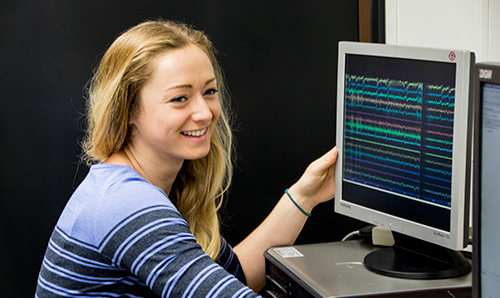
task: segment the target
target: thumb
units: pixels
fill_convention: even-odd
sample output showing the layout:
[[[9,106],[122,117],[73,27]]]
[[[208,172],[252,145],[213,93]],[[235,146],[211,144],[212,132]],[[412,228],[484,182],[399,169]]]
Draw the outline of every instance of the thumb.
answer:
[[[338,155],[338,151],[336,147],[332,149],[317,160],[316,160],[314,168],[316,172],[322,173],[330,168],[336,163]]]

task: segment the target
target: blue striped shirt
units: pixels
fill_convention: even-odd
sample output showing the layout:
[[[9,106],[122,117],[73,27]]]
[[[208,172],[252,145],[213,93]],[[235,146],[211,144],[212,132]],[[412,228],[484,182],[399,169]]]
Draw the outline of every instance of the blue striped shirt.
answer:
[[[191,233],[186,222],[164,192],[144,179],[134,170],[127,166],[101,164],[92,166],[87,176],[71,197],[62,213],[49,241],[38,279],[36,297],[220,297],[253,297],[258,296],[242,283],[244,276],[236,256],[229,245],[223,240],[219,256],[215,262],[203,252]]]

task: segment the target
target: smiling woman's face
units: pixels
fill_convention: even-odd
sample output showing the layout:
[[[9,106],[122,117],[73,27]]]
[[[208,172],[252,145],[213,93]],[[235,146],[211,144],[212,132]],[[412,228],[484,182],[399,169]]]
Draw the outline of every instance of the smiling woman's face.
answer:
[[[210,149],[210,139],[221,111],[217,91],[217,84],[213,67],[207,55],[198,46],[190,45],[179,49],[171,50],[161,54],[153,61],[155,68],[151,77],[140,91],[138,113],[130,122],[132,126],[132,133],[129,143],[149,159],[177,163],[186,160],[193,160],[201,158],[207,155]]]

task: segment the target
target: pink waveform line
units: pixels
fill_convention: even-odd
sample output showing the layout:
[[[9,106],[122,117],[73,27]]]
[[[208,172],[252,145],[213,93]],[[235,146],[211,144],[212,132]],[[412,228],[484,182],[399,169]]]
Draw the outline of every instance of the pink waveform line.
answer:
[[[434,131],[428,130],[426,132],[430,134],[438,135],[440,136],[451,137],[449,138],[453,137],[453,134],[443,133],[438,131]]]

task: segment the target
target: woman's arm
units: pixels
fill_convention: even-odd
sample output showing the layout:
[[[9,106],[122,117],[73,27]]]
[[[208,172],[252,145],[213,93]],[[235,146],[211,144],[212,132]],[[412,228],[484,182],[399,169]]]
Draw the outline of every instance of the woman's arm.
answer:
[[[308,217],[294,204],[287,194],[284,194],[270,214],[250,235],[234,248],[234,250],[238,257],[244,270],[249,287],[258,292],[263,286],[265,282],[265,266],[264,251],[270,247],[275,246],[292,245],[302,229]],[[302,176],[288,191],[293,200],[302,208],[304,212],[309,213],[318,204],[329,200],[333,198],[335,193],[335,176],[334,167],[337,157],[337,150],[334,148],[323,156],[310,164]]]

